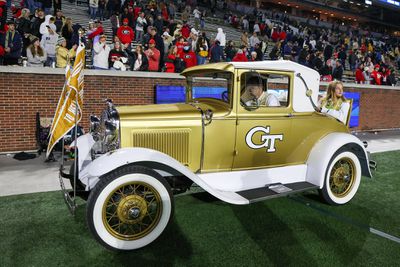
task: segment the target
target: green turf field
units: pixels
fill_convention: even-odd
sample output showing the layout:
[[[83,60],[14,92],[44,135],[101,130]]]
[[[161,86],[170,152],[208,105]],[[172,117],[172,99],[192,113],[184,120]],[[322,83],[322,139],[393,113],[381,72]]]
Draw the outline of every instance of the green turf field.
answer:
[[[41,193],[4,197],[0,197],[0,266],[252,266],[400,266],[400,244],[392,240],[370,233],[369,226],[400,239],[400,151],[372,155],[379,165],[374,179],[363,178],[359,191],[351,202],[344,206],[329,206],[318,201],[315,191],[287,198],[275,199],[247,206],[236,206],[227,204],[217,200],[204,193],[182,196],[175,198],[175,213],[174,220],[160,238],[147,247],[134,252],[120,253],[107,251],[92,238],[86,226],[84,205],[79,206],[75,220],[69,213],[64,203],[60,192]]]

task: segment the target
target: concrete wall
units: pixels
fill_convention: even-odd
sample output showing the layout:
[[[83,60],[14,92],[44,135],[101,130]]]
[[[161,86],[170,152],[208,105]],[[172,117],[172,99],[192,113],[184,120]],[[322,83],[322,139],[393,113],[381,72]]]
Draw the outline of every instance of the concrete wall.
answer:
[[[0,152],[17,151],[36,149],[35,128],[35,116],[38,111],[42,117],[53,117],[64,82],[64,73],[63,69],[7,67],[0,66]],[[185,82],[180,75],[174,74],[143,72],[122,72],[85,70],[85,87],[82,125],[87,129],[89,114],[99,114],[104,107],[103,99],[112,98],[116,105],[127,105],[150,104],[154,103],[154,88],[156,84],[167,85],[181,85]],[[364,130],[394,128],[400,128],[400,87],[379,87],[364,85],[347,84],[344,91],[361,92],[360,107],[360,126],[353,130]],[[322,84],[320,89],[325,89],[327,84]]]

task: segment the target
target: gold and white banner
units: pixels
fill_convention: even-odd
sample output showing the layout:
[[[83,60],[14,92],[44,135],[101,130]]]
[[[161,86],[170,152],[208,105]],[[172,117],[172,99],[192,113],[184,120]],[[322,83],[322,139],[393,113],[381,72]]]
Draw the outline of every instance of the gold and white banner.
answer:
[[[66,80],[59,100],[55,114],[50,132],[50,138],[47,150],[46,157],[48,157],[55,144],[77,124],[78,124],[82,117],[82,111],[84,86],[83,71],[85,64],[85,45],[79,45],[76,53],[76,57],[74,65],[71,71],[70,65],[67,65],[66,70]]]

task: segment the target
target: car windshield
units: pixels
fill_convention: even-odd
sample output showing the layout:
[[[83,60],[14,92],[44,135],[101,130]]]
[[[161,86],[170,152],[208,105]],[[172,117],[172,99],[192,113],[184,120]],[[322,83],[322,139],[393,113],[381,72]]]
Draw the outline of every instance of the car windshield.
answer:
[[[232,81],[233,77],[232,73],[228,72],[214,72],[204,72],[191,75],[187,77],[187,92],[191,93],[191,100],[189,96],[189,101],[192,100],[201,101],[201,99],[213,99],[225,102],[230,103],[231,99]]]

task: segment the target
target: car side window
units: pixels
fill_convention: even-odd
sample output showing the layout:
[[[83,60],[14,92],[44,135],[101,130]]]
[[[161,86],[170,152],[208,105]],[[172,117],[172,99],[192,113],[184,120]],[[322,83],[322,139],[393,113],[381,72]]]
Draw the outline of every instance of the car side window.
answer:
[[[242,74],[241,79],[242,88],[241,89],[241,102],[242,106],[254,108],[255,107],[259,108],[272,107],[285,107],[289,105],[289,101],[290,77],[284,74],[277,74],[256,72],[252,71],[253,72],[247,72]]]

